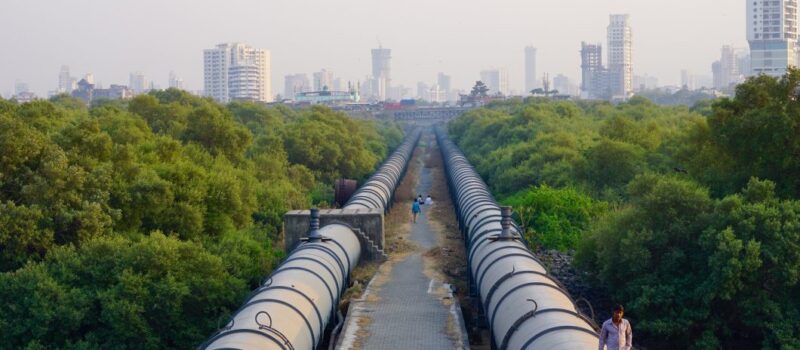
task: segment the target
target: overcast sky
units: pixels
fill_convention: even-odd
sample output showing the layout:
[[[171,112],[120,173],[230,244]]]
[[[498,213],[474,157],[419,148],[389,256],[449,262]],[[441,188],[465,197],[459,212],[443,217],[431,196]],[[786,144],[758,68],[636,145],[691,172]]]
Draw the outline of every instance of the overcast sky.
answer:
[[[495,67],[508,68],[512,90],[523,89],[523,47],[530,44],[538,48],[538,73],[563,74],[579,83],[580,41],[604,43],[610,13],[630,13],[633,30],[633,65],[635,74],[657,76],[660,84],[679,84],[681,68],[697,74],[710,75],[711,63],[719,58],[721,45],[729,44],[745,48],[745,2],[733,0],[487,0],[224,0],[0,0],[0,92],[6,97],[17,81],[25,82],[40,96],[57,87],[60,65],[68,65],[74,77],[90,72],[103,84],[128,84],[129,72],[140,71],[164,88],[171,69],[184,79],[188,90],[202,90],[202,50],[221,42],[239,41],[272,51],[273,93],[282,93],[285,74],[310,73],[326,67],[345,80],[363,80],[371,71],[370,49],[380,44],[392,50],[392,82],[415,89],[417,81],[434,82],[439,71],[452,75],[454,88],[466,88],[479,78],[479,70]]]

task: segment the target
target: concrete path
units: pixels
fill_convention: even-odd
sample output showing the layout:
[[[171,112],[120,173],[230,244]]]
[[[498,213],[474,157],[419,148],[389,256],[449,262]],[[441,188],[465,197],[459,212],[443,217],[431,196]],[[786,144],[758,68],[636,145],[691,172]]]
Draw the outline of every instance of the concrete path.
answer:
[[[374,280],[367,288],[361,302],[355,302],[351,307],[351,314],[340,339],[339,349],[359,349],[380,350],[403,349],[468,349],[467,338],[463,331],[463,320],[455,298],[453,297],[449,286],[429,276],[435,276],[434,269],[426,259],[424,253],[438,244],[438,232],[431,227],[429,213],[431,209],[424,206],[416,224],[411,224],[408,240],[418,245],[414,251],[404,257],[385,263],[390,267],[381,269]],[[420,162],[416,192],[424,197],[429,193],[432,185],[431,169],[424,167],[423,159],[415,159]],[[435,184],[440,187],[447,184]]]

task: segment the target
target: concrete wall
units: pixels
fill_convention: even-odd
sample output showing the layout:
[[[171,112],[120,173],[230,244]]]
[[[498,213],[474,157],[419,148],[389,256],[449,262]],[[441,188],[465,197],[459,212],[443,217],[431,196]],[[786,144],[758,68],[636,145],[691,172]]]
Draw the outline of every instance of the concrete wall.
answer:
[[[380,260],[384,258],[383,252],[385,240],[384,231],[384,212],[379,209],[320,209],[320,227],[335,223],[348,225],[354,229],[362,241],[362,256],[369,260]],[[284,249],[287,253],[292,251],[299,244],[300,239],[307,236],[309,230],[310,210],[295,210],[287,212],[284,216],[283,232],[284,236]]]

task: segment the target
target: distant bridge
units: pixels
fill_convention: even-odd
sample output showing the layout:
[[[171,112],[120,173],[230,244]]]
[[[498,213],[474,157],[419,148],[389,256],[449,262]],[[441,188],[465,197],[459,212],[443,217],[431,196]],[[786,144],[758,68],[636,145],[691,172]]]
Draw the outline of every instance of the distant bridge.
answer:
[[[390,111],[385,111],[397,121],[446,121],[458,117],[473,107],[443,107],[441,108],[424,108]]]

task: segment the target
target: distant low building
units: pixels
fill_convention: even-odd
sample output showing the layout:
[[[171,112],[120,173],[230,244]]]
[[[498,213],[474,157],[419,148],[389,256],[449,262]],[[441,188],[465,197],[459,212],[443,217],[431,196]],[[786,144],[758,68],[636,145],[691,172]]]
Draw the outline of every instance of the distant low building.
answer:
[[[353,90],[349,91],[332,91],[322,90],[324,91],[304,92],[296,93],[294,101],[299,104],[312,104],[335,105],[358,102],[360,101],[360,97],[357,91]]]
[[[13,99],[20,103],[26,103],[31,102],[39,98],[33,93],[28,91],[24,91],[16,94],[11,98]]]
[[[71,92],[73,97],[83,100],[87,104],[91,103],[94,93],[94,84],[90,83],[86,78],[80,80],[77,84],[77,88]]]
[[[80,99],[89,104],[98,99],[122,100],[132,98],[134,94],[134,92],[126,86],[122,85],[116,85],[112,84],[108,89],[96,89],[94,84],[90,83],[85,79],[81,79],[77,85],[77,89],[72,91],[72,96]]]
[[[108,89],[98,89],[94,90],[94,99],[100,99],[123,100],[133,98],[134,92],[126,86],[122,85],[116,85],[112,84]]]

